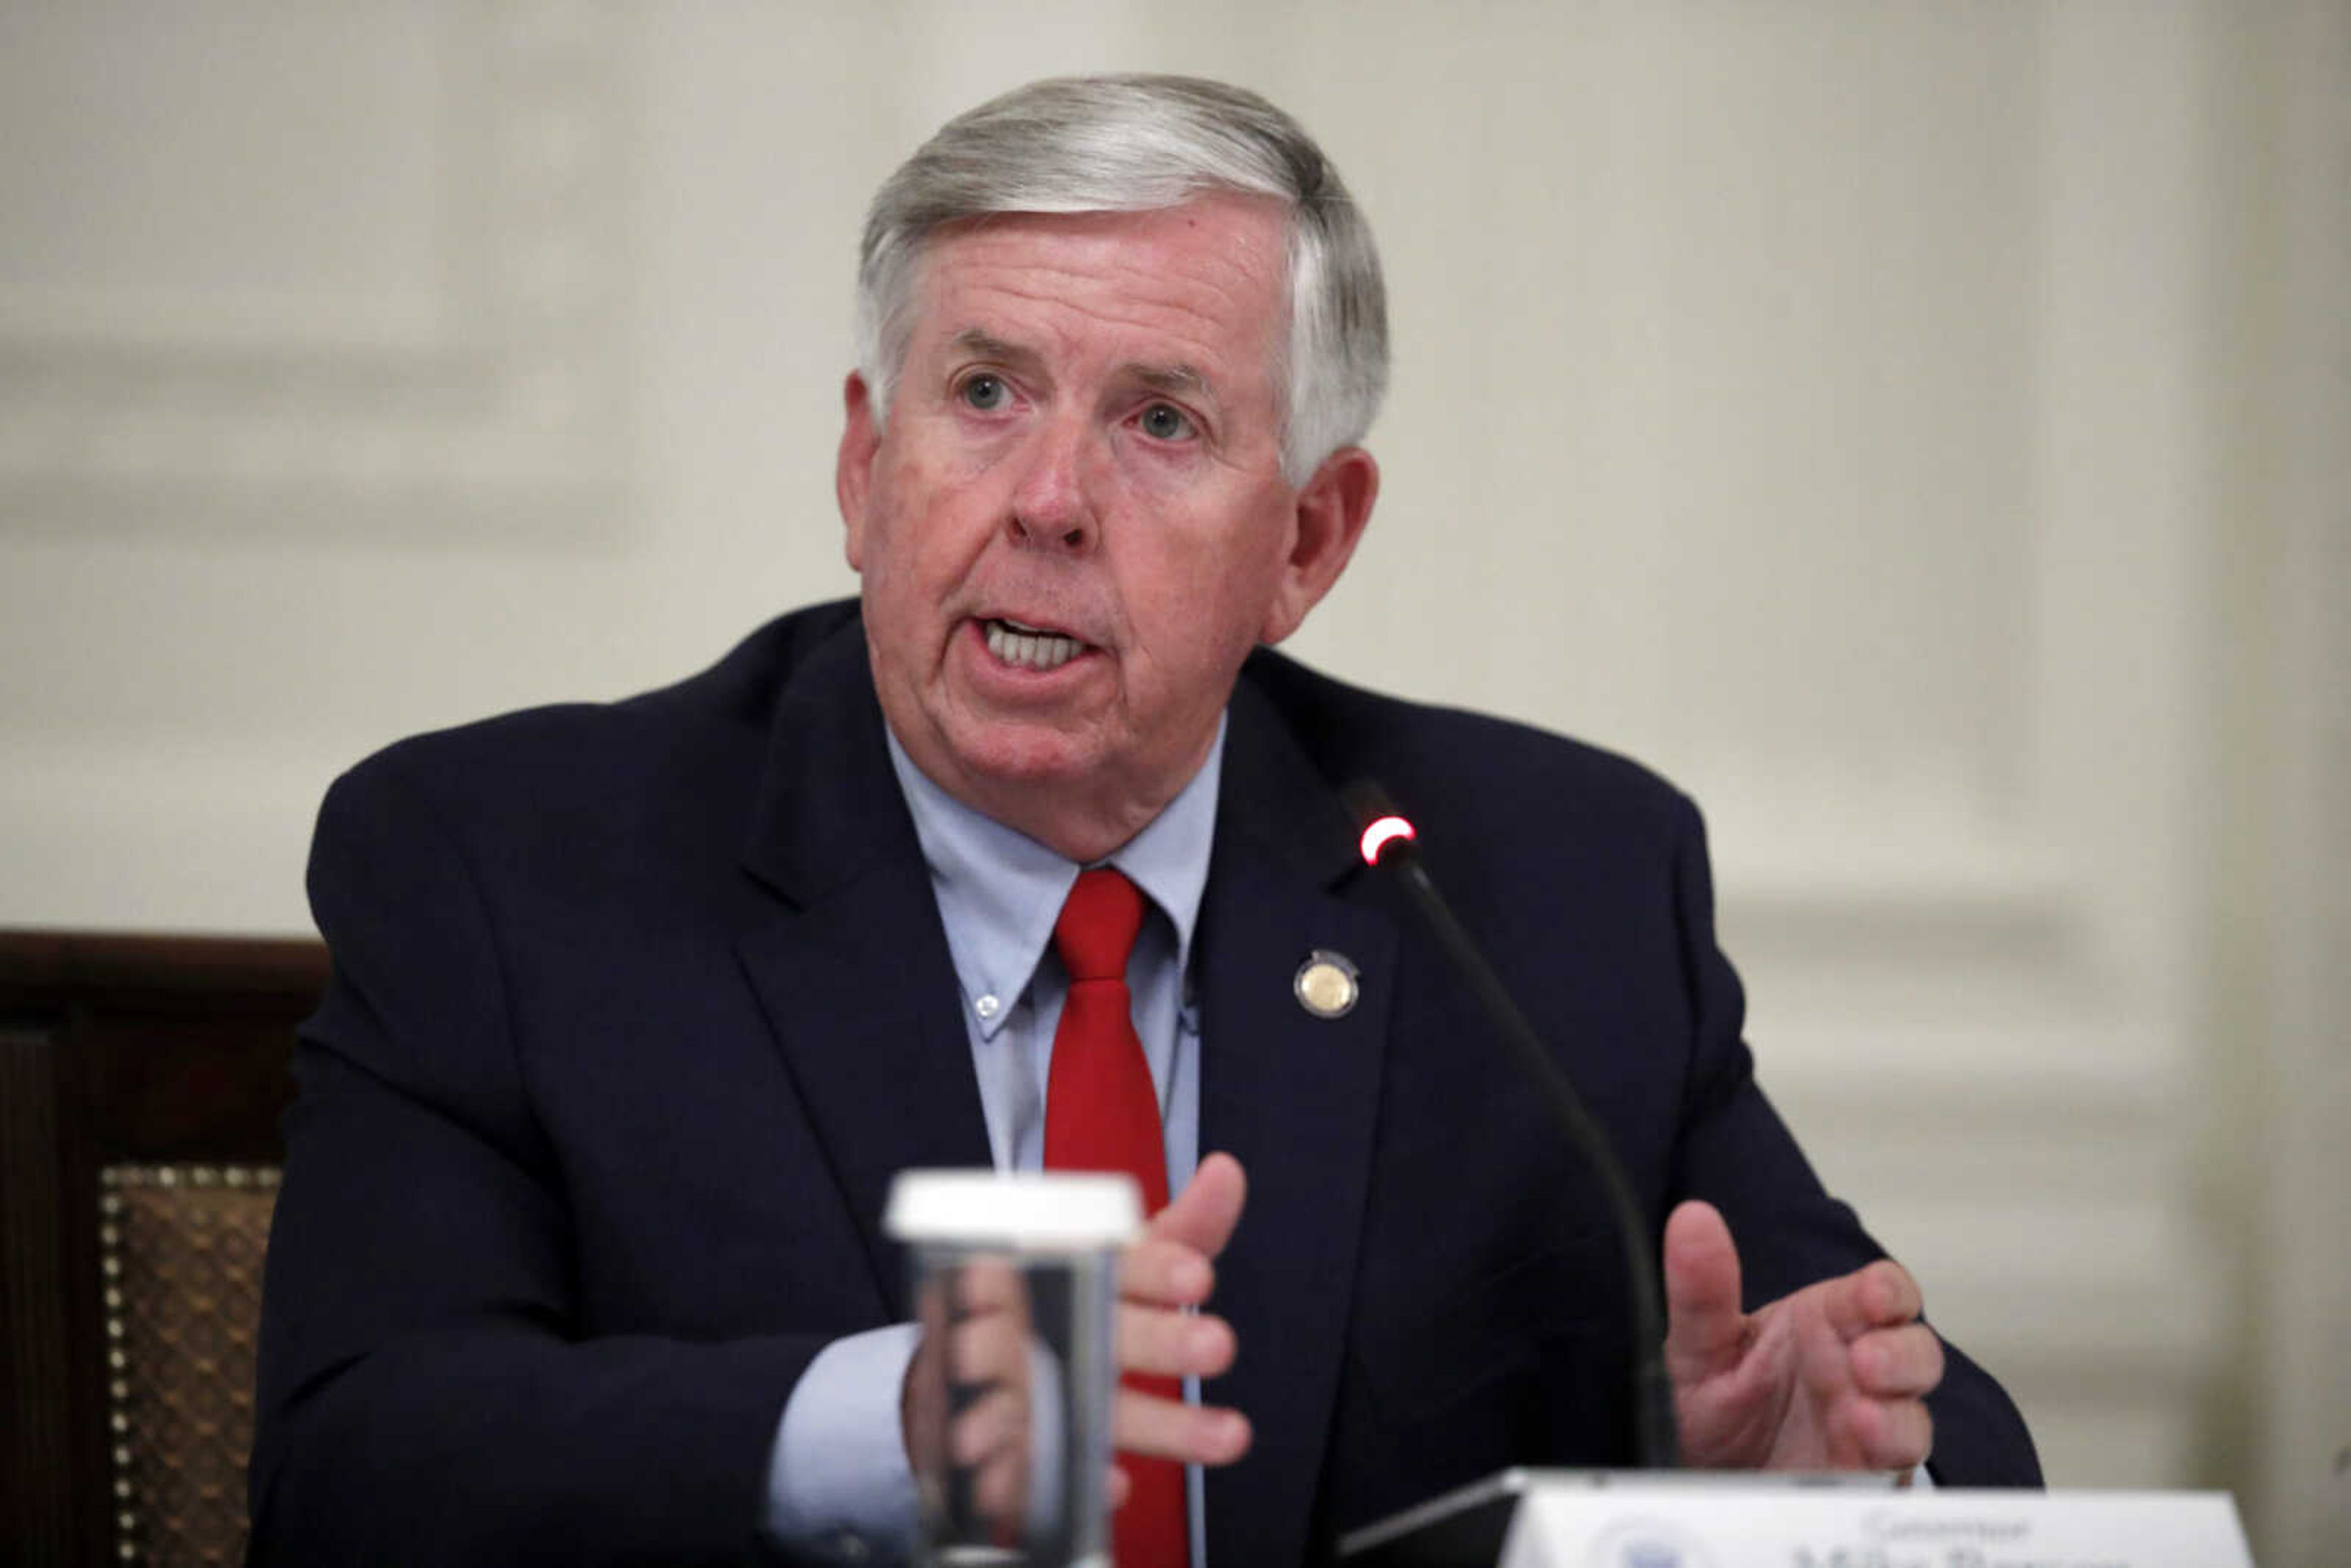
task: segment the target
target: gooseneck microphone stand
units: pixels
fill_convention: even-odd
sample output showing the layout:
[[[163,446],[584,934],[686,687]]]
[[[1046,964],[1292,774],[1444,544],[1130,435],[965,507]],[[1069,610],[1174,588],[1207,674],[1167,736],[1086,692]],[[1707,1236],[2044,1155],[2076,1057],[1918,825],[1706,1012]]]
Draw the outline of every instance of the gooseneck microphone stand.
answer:
[[[1680,1468],[1680,1448],[1673,1390],[1664,1362],[1665,1322],[1658,1296],[1656,1266],[1642,1212],[1624,1166],[1567,1074],[1510,995],[1481,951],[1438,892],[1419,860],[1414,829],[1375,782],[1360,779],[1341,791],[1359,824],[1363,856],[1374,868],[1384,868],[1403,884],[1452,963],[1470,986],[1529,1081],[1546,1102],[1564,1133],[1599,1178],[1623,1247],[1635,1343],[1632,1385],[1636,1463],[1643,1469],[1669,1470]]]

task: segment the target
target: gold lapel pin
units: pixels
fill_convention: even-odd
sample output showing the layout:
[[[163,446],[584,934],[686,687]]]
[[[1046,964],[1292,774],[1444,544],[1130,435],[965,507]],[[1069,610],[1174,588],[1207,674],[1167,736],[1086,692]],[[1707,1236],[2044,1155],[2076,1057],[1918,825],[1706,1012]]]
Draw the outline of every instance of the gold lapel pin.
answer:
[[[1294,977],[1293,992],[1301,1006],[1311,1014],[1322,1019],[1337,1019],[1351,1011],[1360,994],[1359,974],[1353,963],[1343,954],[1318,948],[1311,952]]]

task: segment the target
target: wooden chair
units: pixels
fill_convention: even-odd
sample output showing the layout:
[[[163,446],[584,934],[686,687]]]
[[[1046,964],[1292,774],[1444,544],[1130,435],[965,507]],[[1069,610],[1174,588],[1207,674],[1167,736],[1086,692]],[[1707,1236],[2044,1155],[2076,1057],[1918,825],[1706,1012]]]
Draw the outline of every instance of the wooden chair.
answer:
[[[21,1564],[235,1563],[242,1560],[261,1264],[282,1150],[277,1123],[292,1092],[287,1069],[295,1024],[315,1006],[329,970],[318,942],[0,932],[0,1555]]]

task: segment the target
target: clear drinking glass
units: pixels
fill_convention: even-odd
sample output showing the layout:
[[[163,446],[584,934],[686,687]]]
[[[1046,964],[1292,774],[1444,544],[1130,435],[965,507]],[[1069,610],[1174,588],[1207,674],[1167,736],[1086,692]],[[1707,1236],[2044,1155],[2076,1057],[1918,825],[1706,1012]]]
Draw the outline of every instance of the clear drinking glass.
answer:
[[[922,1516],[916,1562],[948,1568],[1004,1564],[1030,1568],[1102,1568],[1111,1562],[1107,1490],[1112,1450],[1110,1422],[1117,1378],[1113,1340],[1118,1253],[1141,1228],[1140,1197],[1131,1177],[1113,1175],[919,1170],[897,1176],[884,1221],[889,1234],[907,1244],[922,1343],[909,1377],[908,1438]]]

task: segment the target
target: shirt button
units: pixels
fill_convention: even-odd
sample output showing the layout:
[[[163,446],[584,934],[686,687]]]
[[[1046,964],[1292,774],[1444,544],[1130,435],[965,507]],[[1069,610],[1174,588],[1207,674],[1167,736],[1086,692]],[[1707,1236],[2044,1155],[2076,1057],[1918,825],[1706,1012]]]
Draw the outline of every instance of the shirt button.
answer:
[[[985,994],[978,997],[974,1003],[975,1011],[983,1021],[993,1019],[1001,1009],[1002,1003],[995,994]]]

